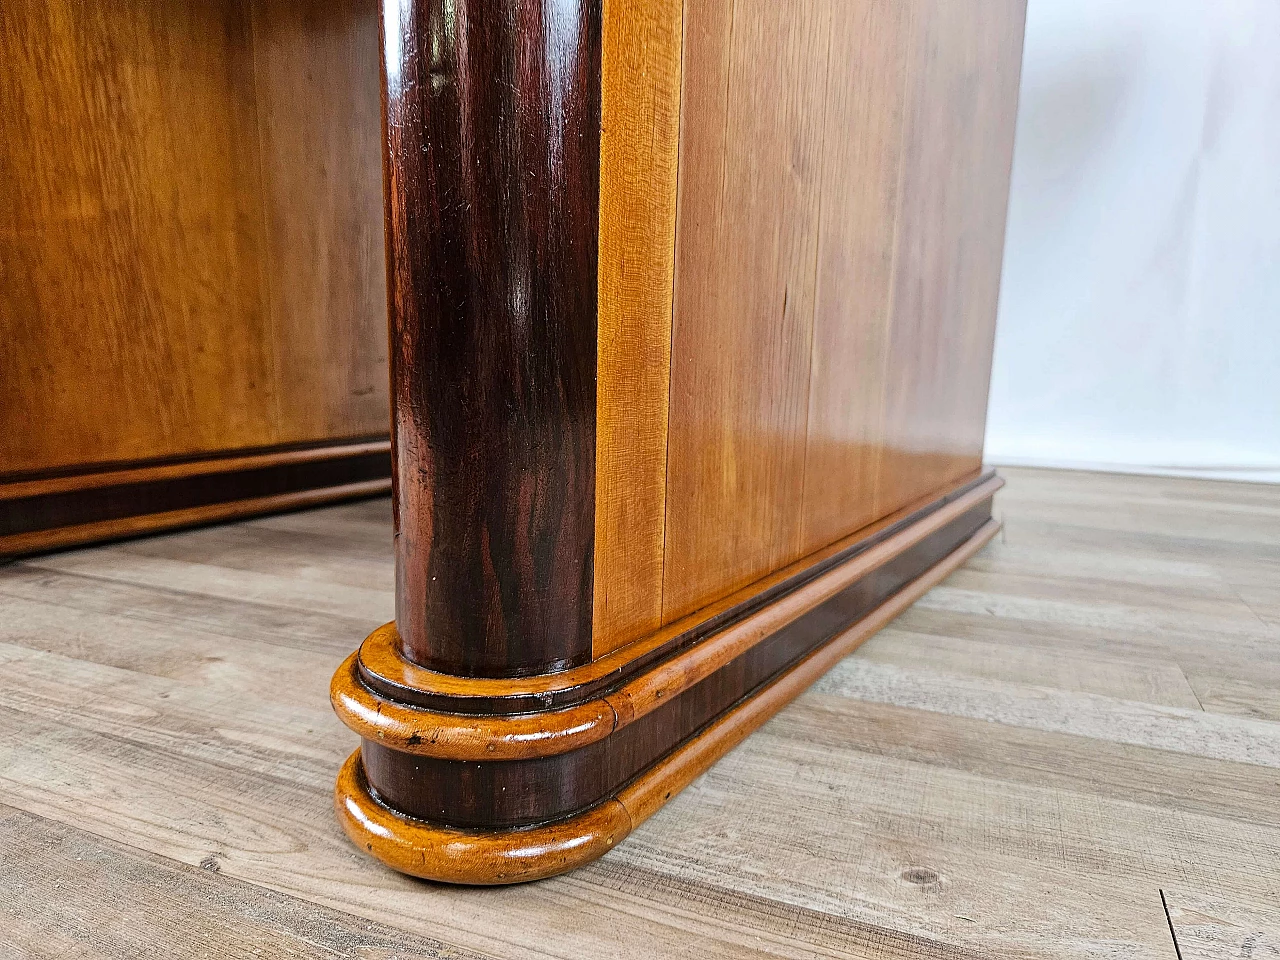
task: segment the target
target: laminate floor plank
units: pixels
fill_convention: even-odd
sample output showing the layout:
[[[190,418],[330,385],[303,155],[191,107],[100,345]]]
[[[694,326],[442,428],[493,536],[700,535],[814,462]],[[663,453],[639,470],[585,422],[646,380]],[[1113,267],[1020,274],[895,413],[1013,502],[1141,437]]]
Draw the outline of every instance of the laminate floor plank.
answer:
[[[282,573],[223,566],[198,560],[150,556],[134,553],[121,544],[75,553],[49,555],[28,563],[34,569],[73,574],[78,573],[114,581],[314,612],[384,623],[394,617],[394,595],[386,589],[298,578]]]
[[[1089,794],[1106,799],[1141,804],[1154,819],[1169,810],[1233,819],[1252,825],[1280,828],[1280,808],[1274,801],[1276,774],[1273,768],[1191,756],[1069,733],[1055,732],[810,692],[772,722],[777,733],[816,744],[973,773],[988,780],[1061,789],[1066,795]]]
[[[242,960],[362,957],[368,960],[479,960],[483,955],[406,934],[400,930],[292,898],[271,890],[221,875],[214,858],[196,868],[102,839],[80,830],[0,805],[0,843],[8,853],[0,878],[0,949],[8,960],[54,956],[122,960],[221,958]]]
[[[1243,716],[1275,722],[1280,721],[1280,686],[1255,681],[1266,679],[1253,676],[1244,678],[1224,674],[1212,668],[1205,668],[1184,670],[1192,689],[1203,708],[1213,712]]]
[[[893,942],[946,945],[958,955],[1036,956],[1016,943],[991,943],[991,931],[969,899],[952,928],[917,919],[922,905],[916,884],[899,876],[923,855],[902,854],[899,838],[882,852],[883,840],[837,809],[822,810],[791,788],[784,815],[761,810],[753,789],[779,790],[776,781],[736,789],[732,811],[693,796],[674,801],[720,820],[712,841],[739,847],[751,836],[750,824],[771,822],[784,831],[797,815],[813,831],[815,814],[836,815],[816,836],[838,835],[822,856],[863,867],[847,889],[838,876],[812,877],[819,839],[768,844],[759,856],[790,855],[788,863],[760,863],[785,889],[741,889],[751,873],[752,850],[711,854],[660,817],[602,863],[563,880],[502,891],[477,892],[429,886],[395,876],[353,850],[330,820],[327,764],[299,756],[293,744],[306,730],[302,721],[284,730],[277,744],[246,743],[236,737],[199,735],[173,714],[158,718],[145,711],[145,692],[121,690],[134,676],[97,667],[58,674],[56,663],[45,663],[42,670],[64,684],[66,704],[52,703],[58,682],[0,714],[0,737],[32,747],[0,774],[6,797],[14,804],[192,864],[215,863],[221,872],[392,923],[473,949],[519,956],[680,956],[696,944],[696,956],[738,956],[780,952],[776,943],[758,952],[758,935],[740,921],[769,919],[770,914],[742,910],[741,897],[770,902],[776,925],[787,930],[791,917],[823,912],[839,919],[818,955],[887,956],[865,930],[890,930]],[[988,906],[1021,889],[1028,906],[1046,902],[1046,882],[1028,890],[1017,858],[1008,870],[967,848],[958,852],[934,851],[931,863],[948,877],[972,877]],[[710,872],[739,917],[732,927],[670,905],[662,893],[664,876],[705,883]],[[594,871],[631,856],[654,877],[659,896],[632,900],[629,914],[593,879]],[[1112,892],[1098,921],[1132,928],[1150,921],[1149,905]],[[243,725],[263,724],[273,716],[251,701],[241,705]],[[672,861],[667,847],[674,836],[702,876],[689,876],[690,864]],[[91,705],[80,716],[50,724],[71,702]],[[25,680],[36,671],[16,672],[30,661],[11,661],[6,683]],[[892,805],[919,785],[899,786],[878,801]],[[569,938],[560,919],[566,912],[582,923]],[[1080,877],[1095,898],[1100,878]],[[1127,951],[1142,943],[1130,936],[1121,941]],[[97,674],[103,690],[95,697],[91,684]],[[865,950],[849,931],[864,932]],[[753,751],[768,743],[757,737]]]
[[[1172,938],[1176,938],[1178,952],[1183,960],[1266,960],[1280,956],[1280,931],[1276,924],[1277,903],[1230,898],[1211,897],[1193,889],[1174,886],[1163,891]]]
[[[0,630],[0,641],[31,650],[58,654],[86,662],[218,688],[225,694],[252,693],[296,705],[298,689],[318,692],[323,690],[339,649],[300,649],[290,644],[290,685],[280,684],[281,650],[274,644],[205,631],[182,622],[168,623],[159,631],[152,624],[142,625],[133,618],[10,597],[4,597],[5,621]]]
[[[486,956],[519,958],[842,957],[872,960],[1011,958],[1175,958],[1175,935],[1184,960],[1280,956],[1280,506],[1280,487],[1013,469],[996,503],[1004,534],[749,739],[602,860],[566,877],[504,890],[455,889],[402,878],[360,853],[342,836],[330,810],[333,773],[356,742],[327,706],[327,682],[336,663],[393,610],[389,501],[365,501],[16,562],[0,572],[0,955],[19,957],[248,956]]]
[[[385,496],[354,501],[318,510],[302,510],[271,515],[244,521],[241,525],[250,527],[288,532],[315,532],[330,536],[340,536],[345,539],[354,539],[373,544],[382,543],[387,549],[391,534],[392,512],[390,499]]]
[[[1047,687],[1057,691],[1085,693],[1152,704],[1199,709],[1202,705],[1182,669],[1175,662],[1154,662],[972,640],[916,633],[891,627],[876,634],[858,650],[859,661],[987,680]]]
[[[1110,657],[1141,662],[1163,661],[1177,663],[1190,678],[1193,672],[1204,671],[1264,683],[1280,683],[1280,663],[1274,655],[1280,640],[1260,631],[1239,631],[1181,624],[1161,626],[1154,622],[1158,615],[1130,616],[1120,623],[1112,612],[1083,605],[1078,607],[1023,604],[994,596],[984,599],[973,594],[947,593],[945,584],[926,595],[894,623],[899,628],[918,633],[1055,651],[1079,651],[1081,655]]]
[[[1164,956],[1167,945],[1158,896],[1161,879],[1199,885],[1226,899],[1240,895],[1280,903],[1280,829],[1105,797],[1091,790],[1021,783],[999,773],[982,776],[811,741],[809,735],[779,736],[768,726],[752,742],[711,770],[694,789],[694,800],[670,806],[657,816],[665,830],[619,848],[617,856],[682,876],[950,942],[994,956]],[[1085,930],[1108,933],[1107,950],[1079,935]],[[793,823],[806,823],[804,836],[797,836]]]
[[[0,681],[12,692],[40,673],[48,679],[32,693],[0,695],[0,742],[24,744],[0,765],[0,793],[9,804],[192,865],[211,862],[222,873],[472,949],[505,957],[615,957],[691,956],[724,957],[779,955],[756,947],[759,937],[739,924],[726,925],[680,909],[665,910],[646,900],[628,910],[583,872],[574,877],[503,890],[466,890],[422,883],[392,873],[351,846],[337,826],[331,808],[332,774],[356,739],[338,724],[285,714],[246,696],[215,730],[201,730],[191,714],[213,715],[211,706],[194,702],[169,710],[156,705],[167,691],[159,679],[33,653],[4,663],[14,669]],[[781,956],[813,956],[812,952],[785,943]],[[245,731],[275,728],[275,741]],[[181,688],[163,701],[179,699]]]
[[[105,663],[118,658],[136,666],[141,661],[133,656],[130,645],[159,646],[172,650],[174,656],[192,662],[200,642],[226,645],[217,653],[238,645],[253,644],[327,656],[345,656],[351,650],[351,636],[366,633],[378,624],[376,618],[303,611],[264,603],[167,588],[144,587],[124,581],[17,565],[0,572],[0,602],[6,615],[0,619],[0,641],[26,643],[34,647],[67,652],[77,641],[103,653]],[[48,618],[62,615],[62,625],[49,625]],[[278,649],[273,655],[279,659],[288,655]]]
[[[125,556],[188,562],[240,571],[270,574],[300,581],[366,589],[381,593],[389,593],[387,576],[395,569],[388,554],[387,529],[383,527],[380,538],[354,538],[346,532],[335,533],[313,530],[286,531],[245,524],[206,527],[177,535],[162,535],[114,545],[109,549]]]
[[[1021,684],[1004,683],[876,663],[860,658],[847,658],[813,685],[812,691],[852,699],[893,704],[933,712],[1055,732],[1074,733],[1095,739],[1280,769],[1280,725],[1244,717],[1211,713],[1195,708],[1160,706],[1096,695]]]

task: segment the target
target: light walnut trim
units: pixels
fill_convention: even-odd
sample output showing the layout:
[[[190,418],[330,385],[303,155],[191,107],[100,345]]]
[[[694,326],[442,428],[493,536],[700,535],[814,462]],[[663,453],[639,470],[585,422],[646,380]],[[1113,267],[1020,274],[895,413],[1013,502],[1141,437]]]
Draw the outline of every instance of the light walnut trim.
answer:
[[[578,749],[606,737],[615,729],[616,718],[607,701],[596,699],[561,710],[502,716],[448,714],[392,702],[370,691],[358,679],[358,654],[352,653],[333,676],[330,691],[331,702],[339,720],[364,739],[374,741],[401,752],[452,760],[506,760],[558,754]]]
[[[593,606],[593,657],[598,657],[658,628],[661,622],[666,486],[666,461],[681,80],[682,0],[605,0],[603,16],[599,223],[595,534]]]
[[[643,672],[614,691],[565,708],[510,715],[444,712],[392,701],[364,687],[358,676],[360,658],[371,669],[404,667],[420,670],[402,659],[392,624],[377,629],[336,673],[331,684],[331,700],[340,720],[363,738],[406,753],[443,759],[471,761],[522,759],[560,754],[588,745],[641,718],[708,677],[755,646],[854,583],[893,560],[993,494],[1000,484],[998,479],[978,487],[892,537],[811,580],[753,614]],[[566,673],[503,683],[558,682]],[[498,680],[455,678],[455,683],[491,686]],[[590,665],[568,673],[590,675]]]
[[[711,724],[617,794],[617,798],[628,812],[634,826],[638,826],[680,791],[772,717],[842,659],[890,622],[984,547],[1000,529],[999,521],[989,520],[956,550],[852,627],[784,673],[774,682],[733,710]]]
[[[559,821],[530,828],[501,831],[469,831],[440,826],[398,815],[380,804],[371,793],[361,767],[359,750],[349,757],[338,776],[334,803],[340,822],[352,841],[392,868],[417,877],[456,884],[491,885],[532,881],[566,872],[602,856],[674,796],[767,721],[840,660],[964,563],[993,538],[1001,525],[992,519],[927,573],[914,580],[877,609],[693,737],[609,799],[588,810]]]
[[[342,766],[335,789],[335,807],[338,819],[351,841],[400,873],[427,879],[457,884],[490,885],[526,882],[560,874],[597,858],[630,833],[633,825],[623,805],[612,798],[585,812],[555,823],[515,831],[499,832],[464,831],[403,817],[382,806],[371,793],[360,762],[358,749]]]

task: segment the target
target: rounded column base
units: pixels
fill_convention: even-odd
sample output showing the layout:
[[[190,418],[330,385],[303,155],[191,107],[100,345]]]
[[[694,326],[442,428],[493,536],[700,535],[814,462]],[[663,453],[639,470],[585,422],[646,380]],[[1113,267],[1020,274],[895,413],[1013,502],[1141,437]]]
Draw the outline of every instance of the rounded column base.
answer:
[[[400,872],[436,881],[476,885],[518,883],[563,873],[600,857],[816,679],[986,544],[999,527],[991,518],[991,498],[1001,481],[987,475],[922,508],[837,546],[830,557],[814,557],[783,576],[768,593],[745,595],[738,614],[711,621],[720,627],[683,645],[679,626],[572,671],[530,678],[494,679],[456,677],[423,669],[402,656],[393,623],[380,628],[335,672],[331,701],[341,720],[363,739],[339,774],[334,802],[343,828],[358,846]]]
[[[532,881],[562,873],[598,858],[631,833],[631,818],[619,800],[609,798],[593,808],[552,823],[509,830],[479,831],[455,829],[404,816],[383,805],[370,790],[357,749],[340,769],[335,790],[335,809],[343,829],[354,843],[397,871],[425,879],[455,884],[494,885]]]

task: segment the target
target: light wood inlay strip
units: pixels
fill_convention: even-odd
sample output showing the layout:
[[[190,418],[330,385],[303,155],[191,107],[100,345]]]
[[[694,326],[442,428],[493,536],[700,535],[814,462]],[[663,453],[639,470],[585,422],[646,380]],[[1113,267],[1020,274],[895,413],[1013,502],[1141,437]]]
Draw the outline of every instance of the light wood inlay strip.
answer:
[[[682,0],[605,1],[602,44],[602,124],[600,154],[599,313],[598,323],[593,655],[597,657],[658,628],[661,621],[670,360],[681,73]]]

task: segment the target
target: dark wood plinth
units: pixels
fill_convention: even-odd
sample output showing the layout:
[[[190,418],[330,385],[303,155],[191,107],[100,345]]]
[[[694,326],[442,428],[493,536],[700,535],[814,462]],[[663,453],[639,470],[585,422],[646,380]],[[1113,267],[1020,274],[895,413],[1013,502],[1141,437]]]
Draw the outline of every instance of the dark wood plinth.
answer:
[[[551,875],[595,858],[853,648],[988,541],[998,527],[991,519],[991,497],[1001,481],[989,476],[845,545],[834,555],[792,573],[784,591],[758,591],[771,598],[761,605],[742,595],[716,631],[684,645],[680,633],[621,648],[614,661],[535,678],[463,680],[425,671],[400,656],[393,624],[379,630],[337,671],[331,691],[335,710],[364,740],[339,779],[336,800],[343,825],[356,842],[398,869],[432,879],[469,883],[505,883]],[[434,709],[388,697],[379,688],[407,689],[406,679],[417,682],[419,695],[433,695]],[[501,705],[527,711],[528,698],[542,697],[548,708],[533,712],[502,712]],[[384,676],[397,660],[399,676]]]

